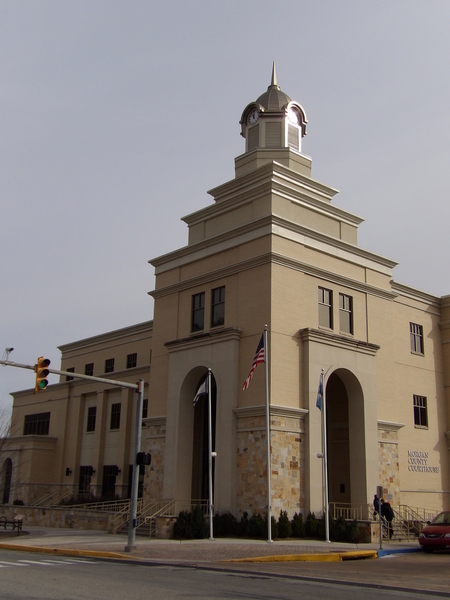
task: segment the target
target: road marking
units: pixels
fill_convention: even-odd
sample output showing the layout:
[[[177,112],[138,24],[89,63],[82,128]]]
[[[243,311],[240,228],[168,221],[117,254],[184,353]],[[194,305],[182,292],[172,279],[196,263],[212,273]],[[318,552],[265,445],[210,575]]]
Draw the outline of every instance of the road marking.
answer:
[[[35,565],[39,566],[43,566],[74,565],[82,563],[87,564],[98,564],[93,560],[88,560],[69,558],[65,559],[64,558],[60,559],[48,559],[34,560],[20,559],[15,562],[0,560],[0,568],[13,567],[26,567]]]

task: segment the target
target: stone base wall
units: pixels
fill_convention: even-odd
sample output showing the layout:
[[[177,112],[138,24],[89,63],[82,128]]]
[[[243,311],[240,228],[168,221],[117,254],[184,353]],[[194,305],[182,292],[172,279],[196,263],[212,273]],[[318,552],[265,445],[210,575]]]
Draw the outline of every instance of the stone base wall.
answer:
[[[379,481],[383,488],[383,495],[385,500],[389,501],[391,505],[396,506],[400,505],[400,488],[399,465],[398,442],[398,429],[379,426],[378,433],[379,469]]]
[[[151,454],[151,465],[145,469],[144,488],[143,496],[145,502],[164,497],[163,496],[164,464],[166,429],[165,418],[151,419],[145,419],[147,427],[146,433],[141,446],[143,451]]]
[[[280,407],[271,407],[271,505],[272,515],[277,519],[281,511],[286,511],[290,518],[305,507],[304,434],[302,427],[303,415],[293,410]],[[237,444],[237,472],[238,476],[237,495],[237,507],[240,517],[245,510],[250,515],[256,513],[267,514],[267,455],[265,415],[255,410],[253,415],[249,409],[249,414],[242,412],[238,419]]]
[[[238,479],[236,505],[240,516],[246,511],[250,514],[259,513],[263,514],[267,513],[267,454],[265,421],[264,414],[255,416],[250,416],[239,419],[237,437],[237,475]]]
[[[173,526],[178,517],[174,516],[160,516],[156,518],[156,530],[155,537],[158,539],[171,539],[172,537]]]
[[[14,500],[20,500],[29,505],[37,502],[44,498],[52,496],[75,495],[78,493],[78,485],[68,484],[52,484],[30,483],[20,483],[11,487],[10,496],[10,504],[12,504]]]
[[[69,528],[85,530],[97,530],[108,531],[108,513],[102,513],[95,511],[78,510],[59,508],[42,508],[22,506],[3,506],[0,510],[0,514],[9,520],[13,519],[15,515],[24,515],[23,524],[23,528],[25,531],[27,526],[36,526],[52,528]]]
[[[271,477],[272,499],[272,514],[277,519],[281,511],[286,511],[290,520],[297,513],[301,512],[305,505],[304,467],[304,436],[300,427],[300,419],[291,417],[275,416],[271,418]]]

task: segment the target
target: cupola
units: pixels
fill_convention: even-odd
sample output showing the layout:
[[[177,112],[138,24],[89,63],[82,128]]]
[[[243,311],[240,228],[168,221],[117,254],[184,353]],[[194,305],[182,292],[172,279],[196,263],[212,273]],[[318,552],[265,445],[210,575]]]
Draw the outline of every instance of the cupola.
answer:
[[[241,134],[246,140],[245,153],[261,148],[273,149],[278,148],[289,148],[294,151],[301,153],[301,138],[306,135],[306,128],[307,120],[305,112],[301,105],[294,101],[285,93],[281,89],[277,82],[275,61],[273,65],[271,83],[266,91],[254,102],[247,105],[242,114],[240,122],[241,126]]]

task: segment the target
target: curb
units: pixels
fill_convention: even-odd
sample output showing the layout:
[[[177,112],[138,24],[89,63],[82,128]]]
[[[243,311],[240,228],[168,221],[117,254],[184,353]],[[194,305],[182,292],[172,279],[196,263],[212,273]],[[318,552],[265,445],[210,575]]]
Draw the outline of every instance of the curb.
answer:
[[[102,558],[110,558],[129,559],[136,560],[135,556],[132,557],[128,554],[117,553],[113,552],[89,550],[82,550],[44,547],[23,545],[0,543],[0,549],[20,551],[62,555],[69,556],[88,556]]]
[[[350,551],[348,552],[322,553],[318,554],[277,555],[259,557],[236,559],[231,559],[223,562],[239,562],[243,563],[254,562],[280,562],[299,561],[330,562],[339,562],[347,560],[357,560],[374,559],[378,558],[378,551]]]

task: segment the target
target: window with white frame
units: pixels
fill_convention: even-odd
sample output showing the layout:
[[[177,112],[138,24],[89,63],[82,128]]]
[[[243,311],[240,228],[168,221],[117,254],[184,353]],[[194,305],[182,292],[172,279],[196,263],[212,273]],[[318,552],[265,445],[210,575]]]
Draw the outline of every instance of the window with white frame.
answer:
[[[340,332],[344,333],[353,334],[353,297],[343,294],[339,294],[339,322]]]
[[[332,299],[332,291],[325,288],[319,287],[318,290],[319,321],[319,327],[325,327],[331,329],[333,328]]]
[[[423,326],[410,322],[410,335],[411,353],[423,355],[424,353],[424,345],[423,330]]]
[[[414,419],[414,423],[415,427],[419,427],[428,428],[427,398],[423,396],[413,395]]]

